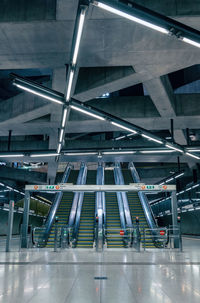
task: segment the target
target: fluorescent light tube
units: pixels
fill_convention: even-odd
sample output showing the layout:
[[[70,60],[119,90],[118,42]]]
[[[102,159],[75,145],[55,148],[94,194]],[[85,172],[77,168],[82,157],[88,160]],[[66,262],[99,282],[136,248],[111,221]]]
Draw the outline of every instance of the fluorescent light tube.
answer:
[[[164,143],[160,140],[155,139],[147,135],[143,134],[142,133],[142,137],[147,138],[147,139],[155,142],[161,144],[162,144]]]
[[[67,108],[65,108],[63,112],[62,123],[62,128],[64,128],[66,123],[67,112]]]
[[[123,154],[133,154],[136,152],[134,151],[107,151],[109,152],[104,152],[101,154],[108,155]]]
[[[64,129],[61,129],[60,131],[59,142],[62,142],[63,141]]]
[[[86,110],[73,105],[70,105],[71,108],[75,110],[79,111],[87,115],[91,116],[100,120],[104,120],[106,119],[98,115],[92,113]]]
[[[150,28],[158,31],[165,34],[168,34],[169,32],[168,30],[162,27],[155,25],[151,23],[138,18],[121,11],[103,3],[96,1],[95,0],[94,5],[95,5],[105,10],[127,19],[135,22]]]
[[[70,153],[64,153],[64,155],[73,156],[79,156],[84,155],[82,156],[91,155],[97,155],[97,152],[87,152],[83,153],[85,152],[81,152],[75,153],[77,152],[70,152],[72,153],[68,152]]]
[[[166,183],[170,182],[174,180],[174,178],[171,178],[165,181]]]
[[[170,153],[175,151],[171,150],[146,150],[144,151],[140,151],[140,153],[145,153],[143,154],[148,153],[146,154],[151,153]]]
[[[180,149],[170,145],[166,144],[165,146],[176,151],[183,153],[183,150]]]
[[[78,31],[77,33],[75,45],[74,50],[72,61],[72,64],[75,65],[76,65],[78,54],[79,49],[80,45],[80,42],[82,34],[83,28],[85,17],[85,10],[82,10],[80,16],[78,27]]]
[[[60,154],[56,153],[47,153],[45,154],[31,154],[30,157],[50,157],[57,156]]]
[[[56,99],[47,95],[43,94],[40,93],[35,90],[31,89],[28,88],[24,86],[19,84],[13,83],[13,84],[19,88],[20,88],[31,93],[46,99],[54,102],[59,104],[63,104],[63,102]]]
[[[197,156],[190,153],[186,152],[186,156],[187,155],[194,158],[199,160],[200,158],[200,157]]]
[[[135,135],[135,131],[134,133],[131,133],[127,135],[127,137]]]
[[[174,177],[177,178],[178,178],[184,175],[184,172],[180,174],[176,176]]]
[[[74,74],[74,70],[70,70],[70,73],[68,83],[66,97],[66,101],[69,101],[70,99],[71,92],[73,80]]]
[[[165,183],[163,182],[158,185],[163,185]]]
[[[138,133],[137,132],[129,128],[115,122],[111,121],[111,125],[112,124],[118,127],[131,132],[134,134]]]
[[[57,153],[60,154],[61,150],[61,143],[58,144]]]
[[[192,189],[192,187],[190,187],[185,190],[188,191]]]
[[[186,42],[187,43],[197,47],[200,48],[200,43],[197,42],[190,39],[184,37],[183,39],[182,37],[182,41]]]
[[[179,194],[180,194],[184,193],[184,189],[183,191],[179,192]]]
[[[192,186],[192,188],[195,188],[199,186],[200,184],[195,184],[197,185]]]
[[[115,138],[115,140],[120,140],[126,137],[127,136],[122,136]]]
[[[24,154],[0,154],[0,158],[3,157],[1,158],[8,157],[14,157],[12,158],[17,157],[24,157]]]
[[[200,152],[200,149],[187,149],[188,152]]]

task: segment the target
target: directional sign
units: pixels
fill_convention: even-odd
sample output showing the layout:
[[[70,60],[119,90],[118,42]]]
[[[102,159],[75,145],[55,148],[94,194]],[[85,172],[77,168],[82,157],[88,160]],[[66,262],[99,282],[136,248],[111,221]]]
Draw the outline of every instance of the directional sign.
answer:
[[[78,192],[94,192],[98,191],[103,192],[119,192],[126,191],[124,192],[143,191],[147,192],[150,191],[160,191],[169,192],[177,190],[175,185],[146,185],[139,183],[133,183],[129,185],[77,185],[69,184],[65,183],[67,184],[51,185],[27,185],[24,190],[33,191],[51,191]]]

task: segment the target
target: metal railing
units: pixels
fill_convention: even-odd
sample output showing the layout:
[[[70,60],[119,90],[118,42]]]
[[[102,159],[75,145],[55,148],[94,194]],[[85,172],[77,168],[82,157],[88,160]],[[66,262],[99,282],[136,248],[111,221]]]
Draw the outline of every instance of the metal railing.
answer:
[[[53,243],[54,251],[57,251],[58,248],[64,249],[72,246],[71,242],[72,234],[72,229],[67,226],[59,226],[55,225],[55,229],[54,238],[52,242]],[[43,236],[43,235],[45,228],[38,228],[38,227],[33,229],[32,238],[33,247],[42,248],[46,247],[47,242],[45,240]]]
[[[152,229],[143,229],[139,231],[143,234],[143,238],[141,242],[142,242],[144,251],[148,248],[149,239],[150,241],[151,239],[155,247],[155,248],[170,249],[179,249],[179,251],[182,251],[182,240],[180,228],[177,226],[178,227],[161,228],[157,228],[153,229],[153,236],[152,233]]]

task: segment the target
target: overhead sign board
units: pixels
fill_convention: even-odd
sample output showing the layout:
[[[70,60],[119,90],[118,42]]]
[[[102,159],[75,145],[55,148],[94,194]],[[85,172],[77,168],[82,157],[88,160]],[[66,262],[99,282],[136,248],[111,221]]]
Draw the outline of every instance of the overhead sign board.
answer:
[[[139,183],[133,183],[129,185],[74,185],[70,183],[69,184],[65,183],[67,184],[49,185],[27,185],[24,190],[33,191],[52,191],[54,192],[59,191],[74,192],[78,191],[87,192],[98,192],[96,191],[105,192],[119,192],[126,191],[124,192],[135,191],[146,191],[144,192],[153,191],[161,191],[168,192],[177,190],[175,185],[147,185]]]

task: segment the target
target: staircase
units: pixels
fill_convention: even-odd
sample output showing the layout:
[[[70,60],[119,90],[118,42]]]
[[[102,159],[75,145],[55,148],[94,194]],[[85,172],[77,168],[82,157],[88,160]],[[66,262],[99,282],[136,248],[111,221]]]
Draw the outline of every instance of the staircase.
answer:
[[[118,204],[117,197],[116,193],[107,193],[109,192],[105,193],[106,207],[106,218],[107,238],[107,247],[110,248],[120,248],[124,247],[123,240],[122,236],[118,235],[121,228],[121,224],[120,220]],[[105,170],[105,184],[115,184],[113,170]],[[112,231],[108,229],[117,229],[116,231],[112,230]]]
[[[73,200],[74,193],[70,192],[64,192],[60,204],[56,213],[57,218],[58,216],[58,220],[57,224],[58,228],[64,225],[66,225],[68,224],[68,220],[71,209],[72,204]],[[54,247],[55,231],[55,223],[54,223],[51,229],[48,240],[46,246],[47,247]],[[72,183],[76,184],[76,182],[78,174],[78,170],[72,170],[70,173],[69,180],[68,178],[68,183]]]
[[[139,222],[141,230],[141,238],[142,244],[143,246],[144,236],[142,232],[143,228],[146,229],[148,229],[149,228],[140,200],[137,192],[128,192],[127,195],[129,206],[130,211],[132,219],[133,224],[135,224],[135,218],[138,217],[139,217]],[[132,175],[131,174],[130,170],[122,170],[123,175],[125,184],[133,183]],[[152,238],[149,238],[150,235],[151,237],[151,232],[147,230],[146,234],[148,237],[145,241],[146,244],[145,245],[146,248],[155,248]]]
[[[82,209],[81,213],[80,222],[78,234],[76,247],[81,248],[93,248],[94,236],[94,226],[95,206],[95,193],[84,193],[84,195]],[[96,170],[88,170],[87,175],[87,179],[86,184],[95,184],[96,182]]]

